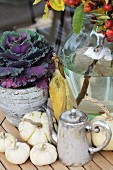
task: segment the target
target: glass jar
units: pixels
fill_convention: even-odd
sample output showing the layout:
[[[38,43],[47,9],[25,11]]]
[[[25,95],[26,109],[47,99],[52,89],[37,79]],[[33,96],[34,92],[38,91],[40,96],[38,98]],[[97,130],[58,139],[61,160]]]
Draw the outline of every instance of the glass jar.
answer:
[[[111,53],[111,57],[112,59],[113,49],[113,42],[107,42],[102,33],[98,32],[95,31],[95,30],[99,31],[100,28],[98,27],[94,30],[93,28],[93,24],[91,24],[91,16],[85,16],[83,27],[79,35],[76,35],[73,31],[66,40],[63,48],[61,54],[62,62],[63,60],[65,74],[69,82],[69,84],[75,99],[76,99],[79,106],[79,109],[85,112],[90,113],[97,113],[101,112],[101,109],[95,106],[94,104],[83,101],[82,100],[86,95],[93,98],[98,100],[107,107],[110,112],[113,112],[113,65],[112,67],[113,60],[108,61],[107,62],[105,58],[109,55],[107,52],[103,54],[103,57],[98,60],[99,59],[92,59],[93,58],[92,53],[90,53],[90,57],[86,55],[88,49],[93,48],[93,52],[97,52],[97,58],[99,57],[99,55],[98,50],[105,49],[106,49]]]

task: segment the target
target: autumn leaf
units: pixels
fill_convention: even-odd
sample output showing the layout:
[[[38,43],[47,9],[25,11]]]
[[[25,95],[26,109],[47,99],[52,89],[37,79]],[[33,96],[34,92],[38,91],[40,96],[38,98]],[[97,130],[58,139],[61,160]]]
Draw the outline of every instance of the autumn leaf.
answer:
[[[35,0],[33,4],[34,5],[40,2],[42,0]]]
[[[64,6],[64,1],[62,0],[51,0],[49,1],[52,8],[57,11],[64,11],[65,5]]]
[[[46,19],[48,16],[49,9],[47,5],[46,3],[43,16],[43,19]]]

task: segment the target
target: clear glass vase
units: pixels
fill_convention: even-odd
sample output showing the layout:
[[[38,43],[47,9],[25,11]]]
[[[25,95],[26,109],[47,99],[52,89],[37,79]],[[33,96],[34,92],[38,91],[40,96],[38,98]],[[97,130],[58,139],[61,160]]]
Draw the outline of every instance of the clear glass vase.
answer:
[[[84,54],[91,46],[95,49],[93,50],[99,50],[102,48],[107,48],[108,51],[109,49],[111,53],[111,57],[112,59],[113,49],[113,42],[107,42],[105,38],[103,38],[103,36],[99,31],[99,27],[94,30],[93,25],[89,22],[91,21],[91,17],[89,16],[85,17],[84,21],[83,28],[79,35],[76,35],[73,31],[66,40],[63,48],[61,54],[61,56],[64,66],[65,73],[67,78],[69,82],[69,84],[75,99],[76,99],[80,110],[81,110],[87,113],[98,113],[102,112],[100,108],[99,108],[95,105],[91,103],[86,102],[81,99],[85,97],[86,96],[88,96],[98,100],[107,107],[110,112],[113,112],[113,65],[112,67],[113,60],[107,61],[104,59],[110,55],[106,52],[101,59],[93,59]],[[98,57],[98,52],[97,55]]]

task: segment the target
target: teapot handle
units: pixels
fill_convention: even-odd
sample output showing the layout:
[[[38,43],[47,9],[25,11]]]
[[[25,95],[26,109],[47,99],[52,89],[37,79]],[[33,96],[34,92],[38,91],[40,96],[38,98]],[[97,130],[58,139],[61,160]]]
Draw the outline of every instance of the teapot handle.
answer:
[[[101,127],[105,129],[106,133],[106,139],[103,144],[95,148],[94,147],[90,147],[89,149],[89,153],[92,154],[101,150],[105,147],[107,146],[110,141],[112,136],[112,132],[108,124],[103,121],[99,120],[95,121],[91,126],[89,124],[86,128],[86,130],[92,131],[96,133],[99,133],[100,129],[99,127]]]

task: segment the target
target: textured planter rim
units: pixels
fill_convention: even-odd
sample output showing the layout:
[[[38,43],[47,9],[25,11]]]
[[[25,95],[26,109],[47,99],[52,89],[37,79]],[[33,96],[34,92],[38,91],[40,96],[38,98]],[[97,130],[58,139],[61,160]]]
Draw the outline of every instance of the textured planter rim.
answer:
[[[22,91],[29,89],[37,88],[42,90],[44,90],[36,86],[24,88],[5,88],[1,86],[0,87],[1,88],[5,90],[7,89],[8,90],[17,91],[15,90]]]

